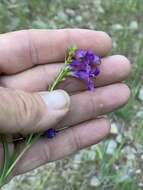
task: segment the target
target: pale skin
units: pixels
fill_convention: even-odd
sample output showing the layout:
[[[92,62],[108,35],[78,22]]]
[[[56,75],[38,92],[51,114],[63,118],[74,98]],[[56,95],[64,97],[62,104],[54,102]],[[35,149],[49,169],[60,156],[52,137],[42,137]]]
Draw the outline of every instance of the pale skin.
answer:
[[[129,60],[125,57],[120,55],[107,56],[111,49],[112,45],[112,39],[104,32],[79,29],[63,29],[61,30],[27,30],[4,34],[0,35],[0,70],[1,74],[0,83],[0,132],[11,135],[18,133],[25,134],[34,132],[43,131],[51,127],[60,128],[67,127],[68,129],[64,130],[51,140],[45,138],[40,140],[34,145],[31,148],[20,161],[13,172],[13,176],[26,172],[46,163],[63,158],[81,149],[97,143],[110,133],[110,123],[108,118],[102,116],[122,106],[127,102],[130,95],[130,91],[128,87],[122,83],[129,75],[131,68]],[[86,49],[92,49],[98,55],[102,56],[102,62],[100,66],[101,73],[95,81],[96,87],[95,92],[89,92],[81,81],[74,79],[69,79],[59,87],[69,92],[70,97],[64,92],[66,99],[65,107],[59,111],[51,111],[51,107],[46,107],[41,97],[42,93],[46,93],[49,84],[53,81],[63,64],[66,50],[71,44],[75,44],[79,48]],[[9,142],[10,149],[12,152],[13,144]],[[22,147],[22,142],[18,142],[20,147]],[[1,154],[2,156],[2,149],[0,149]],[[45,92],[39,93],[41,91]]]

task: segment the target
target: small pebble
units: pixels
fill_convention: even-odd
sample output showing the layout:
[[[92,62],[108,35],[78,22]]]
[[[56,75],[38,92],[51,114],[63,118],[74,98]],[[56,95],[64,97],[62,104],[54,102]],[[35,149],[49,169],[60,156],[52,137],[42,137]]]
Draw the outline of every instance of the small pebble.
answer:
[[[106,152],[106,154],[112,155],[117,147],[117,142],[114,140],[110,140],[107,147]]]
[[[143,109],[139,110],[136,114],[136,117],[141,118],[143,118]]]
[[[121,30],[123,29],[123,25],[119,24],[116,24],[112,25],[112,28],[114,31]]]
[[[93,176],[91,179],[90,184],[91,186],[96,187],[100,186],[101,182],[99,180],[96,176]]]
[[[134,172],[137,174],[141,174],[141,169],[139,169]]]
[[[133,21],[129,24],[129,28],[132,30],[137,30],[138,28],[138,22],[137,21]]]
[[[118,134],[118,127],[116,123],[112,123],[111,126],[110,133],[116,135]]]
[[[139,100],[143,101],[143,87],[142,87],[139,92],[138,97]]]
[[[120,144],[122,143],[123,139],[122,135],[120,134],[116,137],[116,141]]]

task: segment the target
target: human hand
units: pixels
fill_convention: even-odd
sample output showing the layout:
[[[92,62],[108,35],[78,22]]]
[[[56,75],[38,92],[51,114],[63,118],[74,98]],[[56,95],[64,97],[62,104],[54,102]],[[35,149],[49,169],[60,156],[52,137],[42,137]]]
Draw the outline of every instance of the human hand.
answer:
[[[22,158],[13,172],[13,176],[22,173],[26,172],[50,161],[57,160],[78,150],[96,143],[103,139],[109,133],[110,123],[108,119],[103,117],[98,117],[114,110],[126,103],[129,97],[130,92],[126,85],[121,83],[128,75],[130,71],[130,64],[126,57],[118,55],[107,57],[105,56],[111,49],[111,39],[105,33],[87,30],[75,29],[61,30],[32,30],[16,32],[0,35],[0,65],[1,77],[0,82],[1,86],[0,91],[0,124],[1,122],[0,132],[12,135],[16,133],[24,134],[42,131],[46,130],[52,126],[57,128],[72,127],[62,131],[52,140],[41,138]],[[46,92],[48,86],[54,79],[62,66],[64,59],[66,50],[71,44],[75,44],[77,48],[88,49],[93,49],[96,54],[102,56],[102,62],[100,66],[101,73],[95,82],[97,87],[94,92],[89,92],[85,90],[84,84],[76,79],[70,79],[65,82],[60,87],[69,92],[70,98],[66,92],[62,91],[55,91],[50,93]],[[11,152],[13,148],[13,143],[9,143]],[[23,142],[18,142],[19,147],[23,146]],[[42,99],[43,95],[47,95],[46,98]],[[58,109],[55,108],[57,104]]]

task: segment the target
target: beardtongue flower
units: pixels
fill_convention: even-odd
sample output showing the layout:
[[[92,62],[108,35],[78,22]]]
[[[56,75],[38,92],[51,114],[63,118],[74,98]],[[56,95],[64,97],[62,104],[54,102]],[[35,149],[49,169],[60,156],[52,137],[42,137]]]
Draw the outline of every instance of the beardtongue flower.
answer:
[[[100,73],[99,65],[101,64],[101,58],[98,56],[91,50],[86,51],[81,49],[77,49],[73,47],[69,49],[67,58],[66,58],[64,66],[60,73],[53,84],[50,89],[51,90],[55,89],[55,88],[59,83],[67,78],[67,77],[72,76],[81,80],[85,83],[88,89],[88,90],[93,91],[95,87],[94,82],[94,81]],[[58,132],[58,131],[52,128],[51,128],[46,132],[46,136],[49,138],[52,138],[56,136]]]

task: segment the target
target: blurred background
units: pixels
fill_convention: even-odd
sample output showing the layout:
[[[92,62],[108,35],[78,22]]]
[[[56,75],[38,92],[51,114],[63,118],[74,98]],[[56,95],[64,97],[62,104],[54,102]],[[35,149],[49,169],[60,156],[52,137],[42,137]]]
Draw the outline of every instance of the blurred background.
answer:
[[[143,79],[142,81],[143,73],[143,0],[0,0],[0,33],[27,28],[44,28],[51,29],[69,27],[76,27],[103,30],[110,34],[113,39],[113,47],[112,54],[123,54],[129,58],[133,67],[132,73],[127,82],[132,90],[132,96],[128,104],[123,108],[109,115],[112,122],[111,132],[108,138],[101,143],[81,151],[76,154],[66,158],[63,160],[52,163],[24,175],[17,177],[8,184],[3,190],[95,190],[143,190]]]

